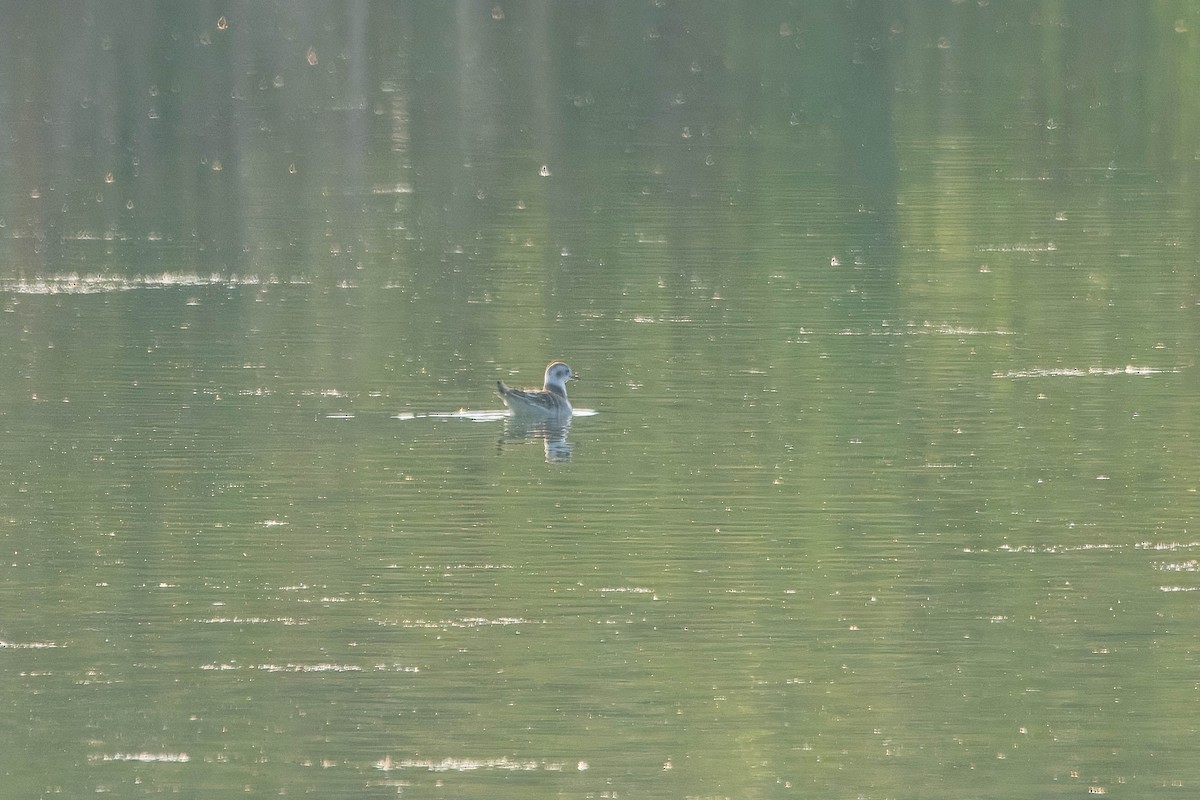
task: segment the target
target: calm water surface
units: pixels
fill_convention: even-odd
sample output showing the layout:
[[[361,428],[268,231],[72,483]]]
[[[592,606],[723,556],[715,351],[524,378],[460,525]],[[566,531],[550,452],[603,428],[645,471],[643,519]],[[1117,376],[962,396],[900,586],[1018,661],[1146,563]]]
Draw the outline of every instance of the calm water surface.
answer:
[[[1200,596],[1197,216],[1195,68],[1200,18],[1189,4],[893,3],[741,4],[216,6],[18,11],[0,35],[0,432],[0,773],[13,796],[630,797],[1188,797],[1197,787]],[[566,358],[583,378],[569,387],[579,414],[565,430],[531,430],[503,418],[494,383],[536,384],[550,359]]]

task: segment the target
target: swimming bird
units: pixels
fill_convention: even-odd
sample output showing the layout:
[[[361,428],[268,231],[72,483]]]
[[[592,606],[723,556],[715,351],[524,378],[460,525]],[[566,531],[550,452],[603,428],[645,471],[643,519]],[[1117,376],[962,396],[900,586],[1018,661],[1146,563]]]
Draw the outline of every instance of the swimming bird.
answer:
[[[565,362],[553,361],[546,367],[543,389],[515,389],[497,380],[497,391],[514,415],[538,418],[570,418],[573,408],[567,398],[566,381],[579,378]]]

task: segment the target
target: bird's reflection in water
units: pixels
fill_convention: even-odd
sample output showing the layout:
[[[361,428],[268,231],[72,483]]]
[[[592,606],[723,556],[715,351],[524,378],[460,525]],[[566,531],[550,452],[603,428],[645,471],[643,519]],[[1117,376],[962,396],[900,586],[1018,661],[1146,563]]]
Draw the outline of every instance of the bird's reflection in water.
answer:
[[[563,463],[571,461],[572,449],[568,436],[571,426],[571,418],[550,420],[527,419],[516,416],[505,418],[503,435],[500,441],[500,449],[510,443],[521,443],[540,440],[544,445],[545,458],[548,463]]]

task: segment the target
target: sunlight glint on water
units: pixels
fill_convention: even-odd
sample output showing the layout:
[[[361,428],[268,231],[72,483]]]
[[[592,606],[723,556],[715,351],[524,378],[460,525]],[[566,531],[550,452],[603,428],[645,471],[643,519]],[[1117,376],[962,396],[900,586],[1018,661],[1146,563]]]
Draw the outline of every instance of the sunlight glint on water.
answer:
[[[66,795],[627,797],[924,796],[1175,795],[1200,781],[1193,740],[1197,566],[1196,195],[1179,161],[1194,149],[1192,105],[1178,85],[1200,20],[1152,5],[951,3],[935,9],[854,3],[826,9],[770,3],[754,11],[705,3],[638,7],[374,6],[228,9],[212,18],[181,6],[138,16],[18,13],[0,33],[8,135],[0,159],[8,200],[0,210],[0,609],[0,763],[12,796]],[[552,358],[580,369],[570,419],[531,423],[509,417],[494,384],[537,385]]]

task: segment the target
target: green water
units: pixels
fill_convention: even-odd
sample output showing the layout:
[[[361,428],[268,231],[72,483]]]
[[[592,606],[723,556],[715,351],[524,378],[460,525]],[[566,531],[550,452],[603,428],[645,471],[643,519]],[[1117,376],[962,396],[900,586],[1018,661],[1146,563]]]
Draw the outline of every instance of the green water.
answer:
[[[1199,784],[1200,479],[1198,95],[1200,15],[1190,3],[356,3],[344,4],[89,4],[11,9],[0,36],[0,761],[6,796],[748,798],[1189,797]],[[572,364],[571,402],[588,413],[549,433],[504,421],[494,382],[533,386],[553,358]]]

